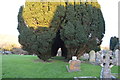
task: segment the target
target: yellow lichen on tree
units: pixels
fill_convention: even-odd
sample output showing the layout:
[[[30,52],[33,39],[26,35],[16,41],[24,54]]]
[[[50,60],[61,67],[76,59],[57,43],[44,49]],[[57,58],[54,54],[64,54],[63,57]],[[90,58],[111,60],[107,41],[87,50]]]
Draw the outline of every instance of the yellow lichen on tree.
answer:
[[[26,23],[29,27],[49,27],[51,22],[54,15],[55,10],[56,12],[56,8],[54,5],[53,7],[51,6],[48,7],[48,4],[50,3],[46,2],[27,2],[26,1],[25,6],[23,10],[23,17]]]
[[[79,2],[79,0],[77,1],[73,0],[72,2],[67,2],[67,5],[66,2],[62,1],[63,2],[32,2],[26,1],[25,4],[23,11],[23,17],[26,24],[30,27],[36,28],[39,27],[57,27],[59,24],[61,20],[61,16],[62,18],[65,14],[65,9],[66,11],[65,7],[68,5],[78,5],[82,4],[91,5],[97,8],[100,8],[100,4],[99,6],[98,2]],[[57,16],[58,17],[54,17],[55,15],[55,13],[57,13],[59,14],[56,14]],[[52,21],[53,19],[54,18],[54,21]]]

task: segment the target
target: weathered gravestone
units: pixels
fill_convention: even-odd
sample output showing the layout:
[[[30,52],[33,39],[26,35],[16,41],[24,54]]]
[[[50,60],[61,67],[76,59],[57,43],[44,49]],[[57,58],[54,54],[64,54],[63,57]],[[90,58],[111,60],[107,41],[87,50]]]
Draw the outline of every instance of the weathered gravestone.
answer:
[[[93,49],[91,52],[90,50],[89,56],[90,54],[89,61],[90,62],[95,62],[95,51]]]
[[[88,60],[89,58],[89,54],[85,53],[83,56],[83,59]]]
[[[118,52],[118,64],[120,67],[120,49]]]
[[[101,60],[101,54],[98,52],[96,52],[96,56],[95,61],[96,59],[96,64],[100,64]]]
[[[78,58],[75,56],[74,56],[71,58],[73,59],[69,61],[69,67],[67,66],[66,65],[68,72],[80,71],[80,65],[81,61],[76,59]]]
[[[120,58],[119,60],[120,56],[120,52],[117,48],[117,51],[116,49],[114,53],[115,55],[116,64],[117,66],[120,65]]]
[[[113,68],[113,61],[114,63],[113,58],[111,54],[111,51],[107,51],[105,52],[104,52],[102,56],[101,63],[102,68],[100,78],[114,78],[116,77],[112,76],[111,71],[112,66]]]
[[[55,56],[61,56],[62,52],[60,47],[57,52],[57,55]]]
[[[97,77],[89,76],[85,76],[81,77],[74,77],[74,80],[98,80]]]

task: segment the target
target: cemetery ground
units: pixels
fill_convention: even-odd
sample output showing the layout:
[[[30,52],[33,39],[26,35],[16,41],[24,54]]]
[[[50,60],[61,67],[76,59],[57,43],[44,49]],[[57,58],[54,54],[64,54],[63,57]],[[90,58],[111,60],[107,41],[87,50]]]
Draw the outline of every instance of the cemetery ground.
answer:
[[[27,55],[3,55],[2,58],[2,78],[69,78],[85,76],[96,76],[98,79],[100,76],[101,68],[102,67],[98,65],[94,65],[87,63],[81,63],[80,67],[81,71],[75,72],[68,72],[66,68],[66,64],[67,65],[70,63],[63,61],[65,60],[61,57],[56,57],[53,59],[51,59],[51,62],[43,62],[38,59],[37,56]],[[118,69],[120,69],[120,66],[114,66],[112,69],[112,73],[118,73]],[[119,77],[120,79],[120,76]]]

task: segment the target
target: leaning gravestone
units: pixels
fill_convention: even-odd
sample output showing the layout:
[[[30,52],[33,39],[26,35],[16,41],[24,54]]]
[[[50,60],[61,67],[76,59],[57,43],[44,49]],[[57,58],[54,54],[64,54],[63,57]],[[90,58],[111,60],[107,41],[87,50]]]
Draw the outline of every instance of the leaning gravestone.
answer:
[[[80,71],[80,65],[81,61],[76,59],[78,58],[75,56],[74,57],[73,55],[72,60],[69,61],[69,67],[67,66],[68,73],[69,72]]]
[[[93,49],[91,52],[90,50],[89,56],[90,54],[89,61],[90,62],[95,62],[95,51]]]
[[[111,72],[111,68],[113,67],[113,58],[111,54],[111,52],[107,51],[105,52],[104,52],[102,56],[101,63],[102,68],[100,78],[114,78],[116,77],[112,76]]]

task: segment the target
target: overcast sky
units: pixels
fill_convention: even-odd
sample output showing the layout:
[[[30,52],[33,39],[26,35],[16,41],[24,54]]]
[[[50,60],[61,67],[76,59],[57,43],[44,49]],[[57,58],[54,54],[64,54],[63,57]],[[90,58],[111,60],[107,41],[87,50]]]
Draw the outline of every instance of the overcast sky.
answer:
[[[0,34],[6,34],[17,35],[19,34],[17,30],[17,17],[19,9],[22,4],[23,6],[25,1],[23,0],[1,0],[0,3]],[[103,37],[103,41],[102,45],[104,46],[108,46],[109,45],[109,41],[111,36],[117,36],[118,38],[118,1],[120,1],[120,0],[98,0],[99,4],[101,5],[101,9],[105,20],[106,26],[106,31],[104,39]]]

